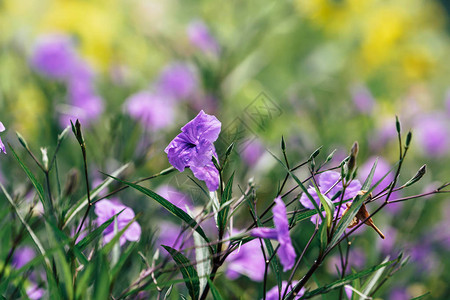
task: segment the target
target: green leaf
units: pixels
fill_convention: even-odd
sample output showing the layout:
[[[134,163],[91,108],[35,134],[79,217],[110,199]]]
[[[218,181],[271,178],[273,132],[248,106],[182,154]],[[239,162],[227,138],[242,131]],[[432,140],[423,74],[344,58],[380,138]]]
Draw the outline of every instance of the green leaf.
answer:
[[[192,299],[194,300],[198,299],[200,291],[199,288],[199,280],[197,272],[193,267],[188,259],[182,254],[176,250],[168,246],[162,245],[171,256],[179,268],[185,281],[186,286]]]
[[[208,278],[208,283],[210,287],[211,293],[213,297],[214,300],[222,300],[223,298],[216,287],[215,286],[213,282]]]
[[[221,205],[218,215],[218,226],[219,232],[224,232],[228,220],[229,204],[225,207],[221,207],[231,199],[232,195],[232,188],[234,176],[234,171],[227,183],[221,198],[220,206]]]
[[[365,282],[361,288],[363,294],[366,295],[370,295],[377,282],[380,280],[381,276],[385,270],[386,268],[387,267],[382,267],[384,268],[381,268],[371,275],[371,277]],[[385,263],[389,261],[389,257],[386,257],[382,263]]]
[[[101,253],[95,258],[95,263],[96,267],[94,273],[94,284],[93,288],[94,292],[93,291],[94,296],[93,299],[105,300],[110,299],[109,290],[110,292],[109,265],[106,254]]]
[[[304,299],[310,298],[314,296],[326,293],[341,287],[350,282],[359,278],[364,277],[370,274],[395,262],[397,260],[392,260],[372,267],[364,270],[360,272],[349,275],[332,283],[316,289],[305,293],[302,298],[306,298]]]
[[[332,201],[326,196],[322,194],[322,193],[316,185],[314,181],[312,181],[313,184],[317,194],[323,207],[324,207],[326,214],[326,222],[328,230],[331,226],[334,215],[335,207]]]
[[[83,251],[89,244],[101,236],[103,232],[114,220],[114,216],[108,220],[100,226],[95,229],[87,235],[80,241],[77,243],[77,247]]]
[[[44,191],[43,186],[39,183],[34,175],[31,171],[20,159],[14,150],[12,146],[8,143],[13,155],[18,162],[19,164],[25,172],[27,176],[36,190],[39,198],[41,201],[44,207],[44,212],[48,212],[49,207],[47,207],[47,204],[44,197]]]
[[[152,198],[164,207],[168,211],[188,224],[192,228],[196,231],[209,243],[209,240],[200,225],[186,213],[182,210],[167,200],[151,190],[136,184],[126,181],[117,178],[111,175],[105,174],[113,179],[129,186]]]
[[[139,243],[130,243],[130,244],[125,251],[122,252],[119,259],[112,269],[110,273],[111,275],[111,280],[114,281],[115,281],[125,263],[133,252],[134,250],[138,244]]]

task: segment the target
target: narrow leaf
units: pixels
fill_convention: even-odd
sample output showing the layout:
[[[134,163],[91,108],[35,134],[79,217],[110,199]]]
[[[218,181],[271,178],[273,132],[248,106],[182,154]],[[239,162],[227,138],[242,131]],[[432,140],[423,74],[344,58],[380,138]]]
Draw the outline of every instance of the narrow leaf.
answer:
[[[193,267],[188,259],[182,254],[176,250],[168,246],[162,245],[171,256],[179,268],[185,281],[186,286],[192,299],[194,300],[198,299],[200,291],[199,286],[199,280],[198,275],[196,271]]]
[[[211,293],[213,297],[214,300],[222,300],[223,298],[216,287],[215,286],[213,282],[208,278],[208,283],[210,287]]]

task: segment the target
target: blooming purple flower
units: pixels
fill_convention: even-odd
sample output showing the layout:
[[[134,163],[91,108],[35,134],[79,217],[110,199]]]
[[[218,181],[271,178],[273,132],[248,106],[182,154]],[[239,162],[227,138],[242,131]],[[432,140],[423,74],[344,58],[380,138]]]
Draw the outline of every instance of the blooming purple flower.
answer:
[[[6,154],[6,150],[5,146],[2,141],[0,137],[0,152],[4,152],[2,153]],[[0,132],[6,131],[5,130],[5,128],[2,122],[0,120]]]
[[[251,235],[255,237],[273,239],[277,239],[280,245],[277,255],[278,254],[280,261],[283,266],[283,271],[286,271],[290,269],[294,266],[295,262],[296,255],[295,250],[292,244],[289,232],[289,226],[286,213],[286,208],[283,201],[282,201],[281,197],[277,197],[274,201],[275,201],[275,205],[272,210],[273,214],[274,228],[256,228],[252,230]]]
[[[332,171],[327,171],[320,175],[318,183],[318,187],[321,193],[325,194],[328,198],[332,199],[335,194],[342,190],[343,187],[340,181],[340,173]],[[357,180],[353,180],[350,184],[346,189],[344,197],[344,200],[354,198],[361,189],[361,183]],[[313,205],[310,200],[304,192],[300,199],[301,204],[305,207],[309,209],[315,209]],[[315,201],[320,207],[320,200],[313,186],[308,187],[308,191]],[[315,224],[317,217],[317,214],[311,217],[311,221]],[[341,217],[345,207],[341,207],[339,214],[339,217]],[[335,204],[340,202],[340,197],[339,197],[333,201]],[[336,204],[335,217],[338,208]],[[318,222],[321,223],[321,219],[319,218]],[[323,212],[324,216],[327,213]],[[328,189],[330,191],[327,193]]]
[[[424,116],[418,120],[416,125],[417,139],[423,150],[428,156],[436,157],[440,157],[448,155],[448,151],[450,147],[450,123],[447,116],[439,113],[435,113]]]
[[[168,127],[170,125],[174,122],[175,115],[174,104],[168,101],[161,96],[147,91],[141,91],[129,97],[126,101],[126,107],[127,111],[132,118],[140,121],[143,126],[148,129],[153,131]]]
[[[33,52],[31,60],[32,65],[37,71],[50,78],[62,80],[67,79],[78,56],[74,48],[72,40],[67,36],[59,34],[51,34],[42,36],[38,39]]]
[[[259,240],[256,239],[244,244],[237,250],[227,257],[227,263],[226,275],[229,279],[234,280],[238,278],[240,274],[244,275],[248,277],[254,281],[262,281],[264,277],[265,263],[264,256],[261,249],[261,245]]]
[[[378,158],[376,167],[372,181],[372,186],[384,177],[390,170],[391,168],[390,164],[382,158]],[[361,181],[365,181],[369,174],[374,163],[377,158],[375,157],[371,157],[361,166],[358,172],[358,176]],[[375,195],[382,191],[394,180],[394,175],[391,171],[384,179],[374,190],[372,193]],[[387,211],[394,213],[398,212],[402,208],[402,204],[401,202],[395,203],[387,205]],[[399,197],[401,192],[393,192],[390,197],[391,200]],[[385,196],[379,200],[384,201],[385,200]]]
[[[354,103],[356,108],[359,112],[367,114],[371,113],[375,105],[375,101],[370,91],[367,87],[360,85],[356,85],[351,88],[352,97],[353,103]]]
[[[186,167],[190,167],[195,177],[204,181],[210,191],[216,191],[219,185],[219,174],[212,161],[212,155],[217,156],[213,142],[217,140],[221,129],[221,123],[216,117],[207,114],[202,111],[196,117],[181,128],[182,132],[173,139],[166,148],[165,151],[168,155],[169,162],[178,170],[182,173]]]
[[[274,286],[273,288],[269,290],[266,294],[266,300],[278,300],[279,298],[279,293],[278,286]],[[292,281],[291,285],[287,286],[288,282],[286,281],[282,281],[281,297],[282,296],[283,296],[287,288],[286,296],[298,282],[299,281]],[[299,292],[294,299],[300,299],[303,295],[305,291],[305,290],[304,286]]]
[[[97,225],[100,226],[114,216],[117,215],[116,220],[111,223],[103,232],[105,244],[111,241],[115,235],[114,231],[114,227],[117,222],[117,230],[120,231],[136,216],[131,208],[127,207],[118,201],[112,201],[105,199],[95,203],[95,213],[97,216]],[[135,220],[128,228],[120,238],[120,245],[122,245],[127,241],[138,241],[140,237],[141,233],[141,227]]]
[[[169,65],[164,68],[159,77],[156,83],[156,89],[158,93],[166,98],[166,100],[173,100],[178,101],[185,100],[194,94],[197,88],[197,80],[196,75],[194,71],[191,67],[184,63],[178,62]]]
[[[205,23],[199,20],[196,20],[191,22],[188,26],[187,31],[190,42],[196,47],[206,54],[210,54],[216,56],[218,56],[220,49],[218,44],[214,37],[210,33],[209,29]]]

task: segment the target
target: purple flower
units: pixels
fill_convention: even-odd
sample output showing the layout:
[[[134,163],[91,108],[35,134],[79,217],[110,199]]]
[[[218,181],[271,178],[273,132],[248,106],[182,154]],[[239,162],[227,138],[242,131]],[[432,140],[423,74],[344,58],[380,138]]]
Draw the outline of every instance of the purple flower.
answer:
[[[67,36],[59,34],[51,34],[49,35],[41,36],[37,41],[32,55],[31,62],[32,66],[39,72],[48,77],[55,79],[64,80],[69,76],[73,66],[78,57],[74,48],[72,40]]]
[[[190,167],[195,177],[204,181],[210,191],[216,191],[219,185],[219,174],[212,161],[212,155],[217,156],[213,142],[217,140],[221,129],[221,124],[216,117],[207,114],[202,111],[196,117],[181,128],[182,132],[173,139],[166,148],[165,151],[168,155],[169,162],[178,170],[182,173],[186,167]]]
[[[189,209],[189,210],[193,211],[194,207],[193,208],[192,202],[189,196],[181,192],[175,188],[169,185],[164,185],[159,187],[156,191],[157,193],[170,202],[179,208],[186,212],[187,212],[186,207],[190,208]]]
[[[428,156],[436,157],[440,157],[448,155],[448,151],[450,147],[450,123],[447,116],[442,114],[436,113],[434,114],[430,114],[423,117],[419,120],[416,125],[417,139],[423,150]]]
[[[167,98],[166,100],[173,100],[178,101],[185,100],[194,94],[197,88],[197,79],[195,73],[190,66],[184,63],[177,62],[169,65],[164,68],[159,77],[156,83],[156,89],[159,94]]]
[[[183,248],[188,248],[193,246],[193,240],[190,236],[186,241],[186,234],[182,232],[181,226],[175,224],[170,222],[162,221],[159,224],[159,236],[157,240],[157,246],[165,245],[175,249],[179,251]],[[166,251],[161,252],[166,254]]]
[[[188,26],[187,31],[190,42],[196,47],[206,54],[210,54],[216,56],[218,56],[220,49],[218,44],[214,37],[211,34],[208,28],[205,23],[199,20],[196,20],[191,22]]]
[[[0,152],[4,152],[2,153],[6,154],[6,150],[5,146],[2,141],[0,137]],[[6,131],[5,130],[5,128],[2,122],[0,120],[0,132]]]
[[[255,139],[248,143],[240,152],[242,158],[247,165],[251,167],[256,165],[256,164],[261,157],[264,153],[265,149],[262,144],[259,140]]]
[[[20,269],[34,258],[35,258],[36,254],[33,248],[32,248],[28,246],[24,246],[26,247],[18,248],[15,252],[12,260],[12,264],[16,269]]]
[[[378,158],[377,164],[372,181],[372,186],[384,177],[390,170],[391,168],[390,164],[382,158]],[[368,176],[375,161],[377,157],[371,157],[361,166],[358,172],[358,176],[361,181],[365,181]],[[384,179],[374,190],[371,194],[375,195],[379,193],[387,187],[394,179],[394,175],[391,171]],[[401,202],[395,203],[387,205],[387,211],[392,213],[396,213],[400,210],[402,206]],[[390,197],[391,200],[399,197],[401,193],[397,192],[393,192]],[[380,201],[384,201],[386,197],[385,196],[381,198],[380,197]]]
[[[97,225],[100,226],[114,216],[117,215],[116,220],[111,223],[103,232],[105,244],[111,241],[115,235],[114,231],[114,227],[117,222],[117,231],[122,230],[135,216],[135,215],[132,209],[123,205],[123,204],[118,201],[112,201],[105,199],[95,203],[95,213],[97,216]],[[141,227],[135,220],[128,228],[120,238],[120,245],[122,245],[127,241],[138,241],[140,237],[141,233]]]
[[[393,288],[389,294],[389,299],[392,300],[408,300],[412,298],[411,296],[405,288],[401,287],[395,287],[394,290]]]
[[[277,197],[274,201],[275,201],[275,205],[272,210],[273,214],[274,228],[256,228],[252,230],[251,235],[255,237],[273,239],[277,239],[280,245],[277,255],[278,254],[280,261],[283,266],[283,270],[284,272],[290,269],[294,266],[295,262],[296,255],[295,250],[292,244],[289,232],[289,226],[286,213],[286,208],[283,201],[282,201],[281,197]]]
[[[278,300],[279,298],[279,293],[278,286],[274,286],[273,288],[269,290],[266,294],[266,300]],[[288,282],[286,281],[282,281],[281,297],[285,294],[286,289],[287,289],[286,296],[298,282],[299,281],[292,281],[291,285],[287,286]],[[305,291],[305,290],[304,286],[299,292],[294,299],[300,299],[303,295]]]
[[[375,101],[370,91],[367,87],[360,85],[356,85],[351,88],[352,97],[353,103],[354,103],[356,108],[359,112],[367,114],[371,113],[375,105]]]
[[[238,278],[240,274],[244,275],[248,277],[254,281],[262,281],[264,277],[265,263],[264,256],[261,249],[261,245],[259,240],[255,239],[243,245],[237,250],[227,257],[227,263],[226,275],[229,279],[234,280]]]
[[[341,181],[339,181],[340,177],[340,173],[332,171],[327,171],[320,175],[318,183],[318,187],[321,193],[325,194],[328,198],[332,199],[335,194],[342,190],[343,186]],[[353,180],[350,184],[346,189],[344,197],[344,200],[354,198],[361,189],[361,183],[357,180]],[[304,192],[300,199],[301,204],[305,207],[309,209],[315,209],[313,205],[310,200]],[[310,186],[307,190],[320,207],[320,201],[314,187]],[[336,205],[335,216],[336,218],[337,208],[341,196],[333,201]],[[311,217],[311,221],[315,224],[317,217],[317,214]],[[339,217],[341,217],[343,212],[345,209],[345,204],[340,210]],[[318,222],[321,223],[321,219],[319,218]],[[324,216],[327,213],[323,212]]]
[[[33,300],[37,300],[42,299],[43,296],[45,291],[43,290],[45,289],[40,288],[34,283],[32,282],[28,288],[26,290],[27,295],[29,299]]]
[[[153,131],[168,127],[169,125],[173,124],[175,116],[175,112],[173,103],[169,102],[158,94],[154,94],[148,91],[141,91],[129,97],[126,101],[126,108],[129,114],[132,118],[140,121],[145,128]]]

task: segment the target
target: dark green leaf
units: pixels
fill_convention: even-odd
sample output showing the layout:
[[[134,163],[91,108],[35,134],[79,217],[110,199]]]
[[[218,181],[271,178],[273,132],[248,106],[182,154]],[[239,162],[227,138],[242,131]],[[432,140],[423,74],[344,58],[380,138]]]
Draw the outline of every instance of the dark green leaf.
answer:
[[[223,299],[217,288],[215,286],[213,282],[208,278],[208,283],[210,287],[211,293],[213,297],[214,300],[221,300]]]
[[[229,203],[226,207],[222,207],[222,205],[226,203],[231,199],[232,195],[232,188],[234,176],[234,171],[227,183],[221,198],[220,206],[221,204],[220,210],[218,214],[218,222],[219,232],[224,232],[226,224],[227,224],[229,209]]]
[[[196,271],[187,258],[182,254],[176,250],[168,246],[162,245],[171,256],[179,268],[185,281],[186,286],[192,299],[194,300],[198,299],[200,291],[199,290],[199,280],[198,275]]]
[[[107,174],[106,175],[137,190],[146,195],[150,197],[162,205],[165,209],[185,222],[192,228],[198,232],[208,243],[209,240],[199,224],[186,213],[182,210],[167,200],[151,190],[136,184],[116,178],[116,177]]]

